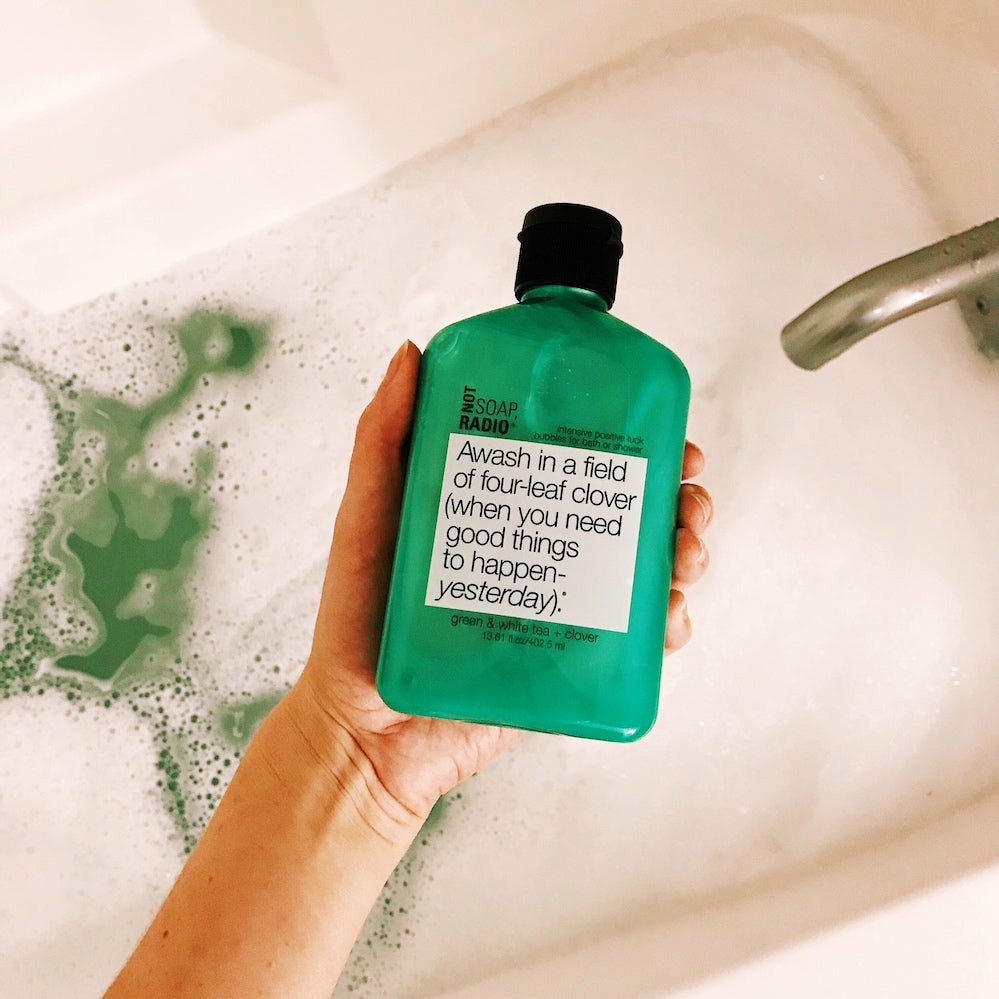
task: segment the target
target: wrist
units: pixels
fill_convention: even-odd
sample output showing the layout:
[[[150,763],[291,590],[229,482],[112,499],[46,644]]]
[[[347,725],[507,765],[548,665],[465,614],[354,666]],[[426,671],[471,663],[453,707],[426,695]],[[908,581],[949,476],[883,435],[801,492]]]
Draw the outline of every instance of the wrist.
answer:
[[[254,736],[221,802],[161,910],[107,996],[126,997],[152,995],[191,999],[208,995],[328,996],[374,903],[419,828],[392,814],[369,788],[369,776],[344,743],[312,718],[294,690],[274,708]]]
[[[317,798],[317,809],[337,816],[339,821],[355,821],[402,855],[420,830],[425,817],[405,807],[384,788],[372,764],[349,730],[324,710],[308,686],[299,681],[272,711],[256,738],[271,770],[284,786],[310,790]]]

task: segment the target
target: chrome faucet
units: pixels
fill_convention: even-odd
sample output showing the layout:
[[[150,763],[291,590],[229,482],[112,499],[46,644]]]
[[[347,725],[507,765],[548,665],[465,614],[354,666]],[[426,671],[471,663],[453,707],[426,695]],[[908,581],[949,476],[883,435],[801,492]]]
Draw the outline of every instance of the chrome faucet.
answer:
[[[781,340],[786,355],[799,366],[813,371],[875,331],[898,320],[950,299],[956,300],[979,350],[991,359],[999,358],[999,218],[875,267],[844,283],[807,309],[782,329]]]

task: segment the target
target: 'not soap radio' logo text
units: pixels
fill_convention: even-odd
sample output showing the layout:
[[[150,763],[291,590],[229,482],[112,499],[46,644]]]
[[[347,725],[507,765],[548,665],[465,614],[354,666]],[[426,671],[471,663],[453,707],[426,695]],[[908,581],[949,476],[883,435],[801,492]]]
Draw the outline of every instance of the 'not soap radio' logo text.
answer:
[[[465,431],[477,431],[487,433],[506,434],[516,422],[519,407],[517,402],[480,397],[474,387],[464,385],[459,422],[459,429]]]

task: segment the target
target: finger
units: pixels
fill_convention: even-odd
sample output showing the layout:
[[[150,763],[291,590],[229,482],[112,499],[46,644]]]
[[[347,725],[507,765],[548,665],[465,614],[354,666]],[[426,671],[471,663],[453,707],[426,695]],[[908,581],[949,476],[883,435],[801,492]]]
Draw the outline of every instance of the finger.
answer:
[[[682,464],[682,470],[681,475],[682,479],[688,479],[699,475],[703,470],[706,463],[706,459],[702,450],[694,443],[687,441],[685,446]]]
[[[381,628],[399,516],[404,475],[404,450],[411,423],[420,357],[419,349],[407,341],[393,357],[382,383],[358,422],[345,491],[337,517],[324,584],[316,640],[336,634],[337,653],[359,654],[373,661]]]
[[[682,586],[692,584],[702,577],[708,566],[709,560],[708,549],[700,537],[691,530],[682,527],[677,530],[673,571],[673,582]]]
[[[686,528],[697,534],[701,534],[711,521],[713,514],[713,505],[710,495],[704,487],[696,483],[684,483],[680,486],[677,518],[678,526]]]
[[[685,597],[680,590],[672,589],[669,596],[666,633],[664,651],[668,655],[682,648],[690,639],[692,630]]]

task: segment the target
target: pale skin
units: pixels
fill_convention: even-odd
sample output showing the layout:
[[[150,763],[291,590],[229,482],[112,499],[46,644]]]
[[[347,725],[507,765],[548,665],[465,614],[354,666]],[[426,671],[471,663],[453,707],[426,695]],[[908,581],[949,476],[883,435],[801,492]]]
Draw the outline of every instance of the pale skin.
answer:
[[[394,356],[381,386],[359,420],[346,490],[337,516],[310,657],[300,678],[257,731],[206,830],[157,915],[104,999],[255,999],[329,999],[359,931],[390,874],[416,836],[437,799],[513,744],[523,734],[511,729],[403,715],[387,707],[376,692],[374,674],[404,477],[403,457],[412,411],[421,352],[407,341]],[[680,487],[676,557],[669,602],[666,652],[680,649],[691,636],[684,589],[703,575],[709,558],[700,536],[712,518],[711,498],[701,485],[686,480]],[[699,475],[705,463],[701,450],[688,442],[683,461],[683,480]]]

